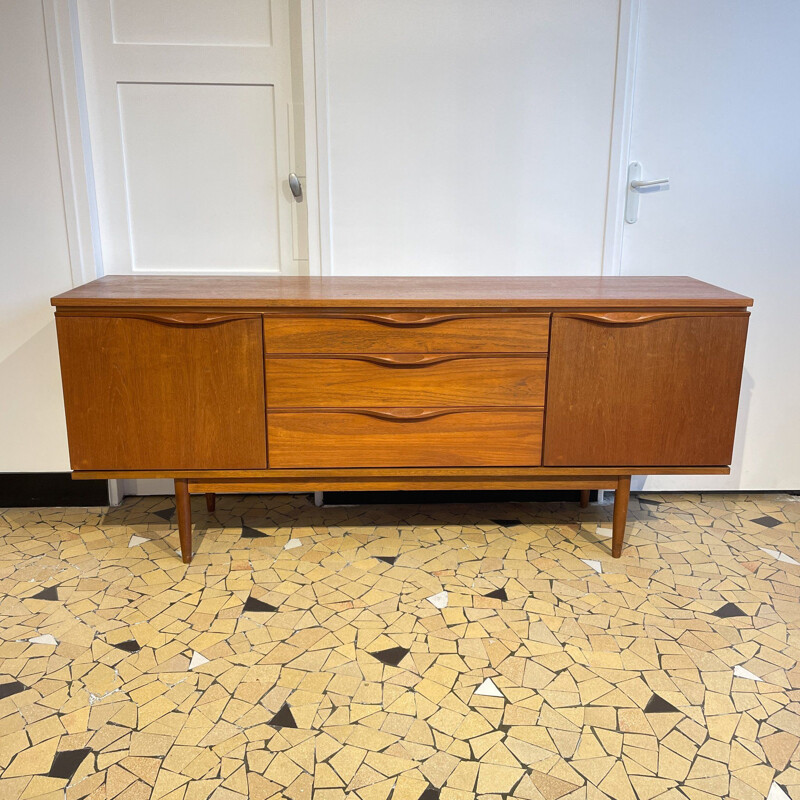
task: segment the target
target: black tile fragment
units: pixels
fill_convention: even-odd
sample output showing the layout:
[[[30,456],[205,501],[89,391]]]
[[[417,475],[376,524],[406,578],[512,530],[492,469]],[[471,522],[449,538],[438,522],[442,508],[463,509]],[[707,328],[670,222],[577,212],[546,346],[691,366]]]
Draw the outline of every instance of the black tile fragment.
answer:
[[[511,527],[520,525],[524,524],[518,519],[503,518],[501,519],[495,519],[489,520],[492,522],[501,526],[506,527]]]
[[[244,605],[243,612],[274,612],[278,610],[278,608],[270,604],[250,596],[249,596]]]
[[[52,586],[41,590],[41,591],[35,594],[26,599],[35,599],[51,601],[55,601],[59,600],[57,589],[57,586]]]
[[[781,524],[781,521],[771,516],[766,515],[750,521],[768,528],[771,528]]]
[[[418,800],[439,800],[441,790],[436,788],[429,784],[427,788],[423,791]]]
[[[11,681],[11,682],[0,684],[0,700],[27,690],[29,688],[18,681]]]
[[[679,709],[658,695],[654,693],[645,707],[644,712],[647,713],[680,713]]]
[[[241,537],[250,539],[261,538],[267,538],[268,534],[248,526],[243,523],[242,528]]]
[[[68,780],[72,778],[80,765],[86,757],[92,752],[90,748],[82,748],[80,749],[57,752],[54,758],[48,774],[49,777],[59,778]]]
[[[504,587],[491,591],[483,597],[498,599],[502,601],[507,601],[508,597],[506,591]]]
[[[394,565],[398,556],[375,556],[376,559],[381,561],[390,565]]]
[[[275,727],[298,728],[296,722],[287,703],[284,704],[268,724]]]
[[[652,505],[657,506],[661,504],[661,501],[640,497],[638,497],[639,503],[642,504]]]
[[[730,602],[725,604],[716,611],[712,612],[715,617],[722,618],[728,618],[732,617],[749,616],[735,604]]]
[[[175,508],[171,509],[166,509],[154,512],[152,513],[155,515],[166,521],[172,521],[175,515]]]
[[[113,644],[113,647],[129,653],[133,653],[138,652],[141,648],[137,641],[134,639],[130,639],[132,640],[127,640]]]
[[[384,650],[371,653],[372,656],[386,665],[394,666],[398,666],[402,660],[410,651],[409,649],[398,646]]]

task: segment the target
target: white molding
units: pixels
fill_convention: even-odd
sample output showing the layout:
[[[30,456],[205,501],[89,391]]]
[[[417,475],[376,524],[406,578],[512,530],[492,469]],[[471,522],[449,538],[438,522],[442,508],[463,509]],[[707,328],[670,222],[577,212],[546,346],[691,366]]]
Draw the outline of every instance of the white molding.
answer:
[[[300,8],[301,49],[304,140],[305,144],[305,172],[304,201],[307,205],[308,269],[310,275],[321,275],[320,216],[319,198],[320,192],[318,163],[316,87],[314,12],[314,0],[299,0]]]
[[[100,245],[94,182],[76,4],[74,0],[42,0],[50,77],[65,217],[73,285],[80,285],[102,275],[102,255]]]
[[[601,275],[617,275],[621,274],[624,225],[624,212],[626,181],[633,115],[636,64],[637,58],[640,0],[621,0],[620,4],[613,109],[603,250],[601,268]]]
[[[315,123],[314,138],[316,145],[316,153],[308,153],[313,157],[317,172],[318,202],[319,261],[321,275],[333,274],[332,240],[332,225],[330,191],[330,184],[328,91],[327,28],[327,0],[311,0],[313,7],[313,40],[315,95]]]

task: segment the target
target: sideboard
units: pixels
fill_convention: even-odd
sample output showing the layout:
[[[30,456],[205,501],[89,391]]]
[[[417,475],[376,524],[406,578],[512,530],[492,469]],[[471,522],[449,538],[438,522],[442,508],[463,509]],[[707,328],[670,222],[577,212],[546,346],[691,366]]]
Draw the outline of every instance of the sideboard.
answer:
[[[192,558],[190,494],[204,494],[212,511],[216,493],[413,489],[576,489],[585,505],[591,488],[615,490],[611,550],[621,556],[631,479],[635,473],[729,473],[751,299],[687,277],[505,277],[501,278],[217,277],[107,276],[54,297],[71,463],[74,478],[172,478],[174,482],[182,559]]]

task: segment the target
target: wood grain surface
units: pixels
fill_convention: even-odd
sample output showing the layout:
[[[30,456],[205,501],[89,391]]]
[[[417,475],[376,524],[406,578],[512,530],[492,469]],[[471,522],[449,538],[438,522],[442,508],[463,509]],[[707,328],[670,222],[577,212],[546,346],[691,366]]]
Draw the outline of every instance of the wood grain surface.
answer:
[[[269,458],[271,467],[323,468],[328,467],[482,466],[540,465],[543,415],[540,410],[473,410],[425,409],[430,414],[421,418],[406,416],[421,410],[396,409],[396,419],[385,418],[386,409],[365,409],[357,411],[270,411],[268,416]]]
[[[483,353],[530,353],[547,351],[550,319],[548,314],[475,314],[462,316],[414,314],[403,317],[394,314],[395,323],[387,324],[385,315],[365,315],[360,317],[342,316],[264,316],[264,351],[269,354],[304,354]]]
[[[729,464],[731,460],[748,321],[747,313],[659,318],[634,324],[610,324],[599,315],[595,320],[554,314],[546,405],[547,417],[544,458],[545,466],[668,465],[702,465]]]
[[[313,358],[267,358],[266,364],[267,408],[290,407],[313,407],[406,406],[418,405],[451,407],[464,406],[543,406],[547,363],[544,356],[517,357],[423,356],[410,355],[397,357]]]
[[[111,274],[52,298],[58,308],[102,306],[110,307],[235,308],[264,309],[286,307],[328,308],[489,307],[527,308],[650,308],[745,307],[753,304],[750,298],[689,277],[547,276],[444,277],[269,276],[264,277],[126,276]]]
[[[247,319],[188,325],[127,318],[79,317],[57,318],[57,326],[72,469],[82,470],[266,468],[265,415],[261,318],[256,316]]]

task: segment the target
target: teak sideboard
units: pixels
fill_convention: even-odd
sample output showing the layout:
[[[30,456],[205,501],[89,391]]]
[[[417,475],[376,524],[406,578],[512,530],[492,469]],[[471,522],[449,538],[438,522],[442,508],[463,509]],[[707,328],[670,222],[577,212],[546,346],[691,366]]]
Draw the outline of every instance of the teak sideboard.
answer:
[[[210,510],[219,492],[297,492],[325,490],[570,488],[580,490],[584,506],[591,488],[614,489],[612,556],[621,556],[632,474],[728,472],[731,460],[751,299],[687,277],[542,278],[174,277],[108,276],[54,297],[72,471],[75,478],[174,478],[182,558],[188,564],[192,555],[190,494],[205,494]]]

